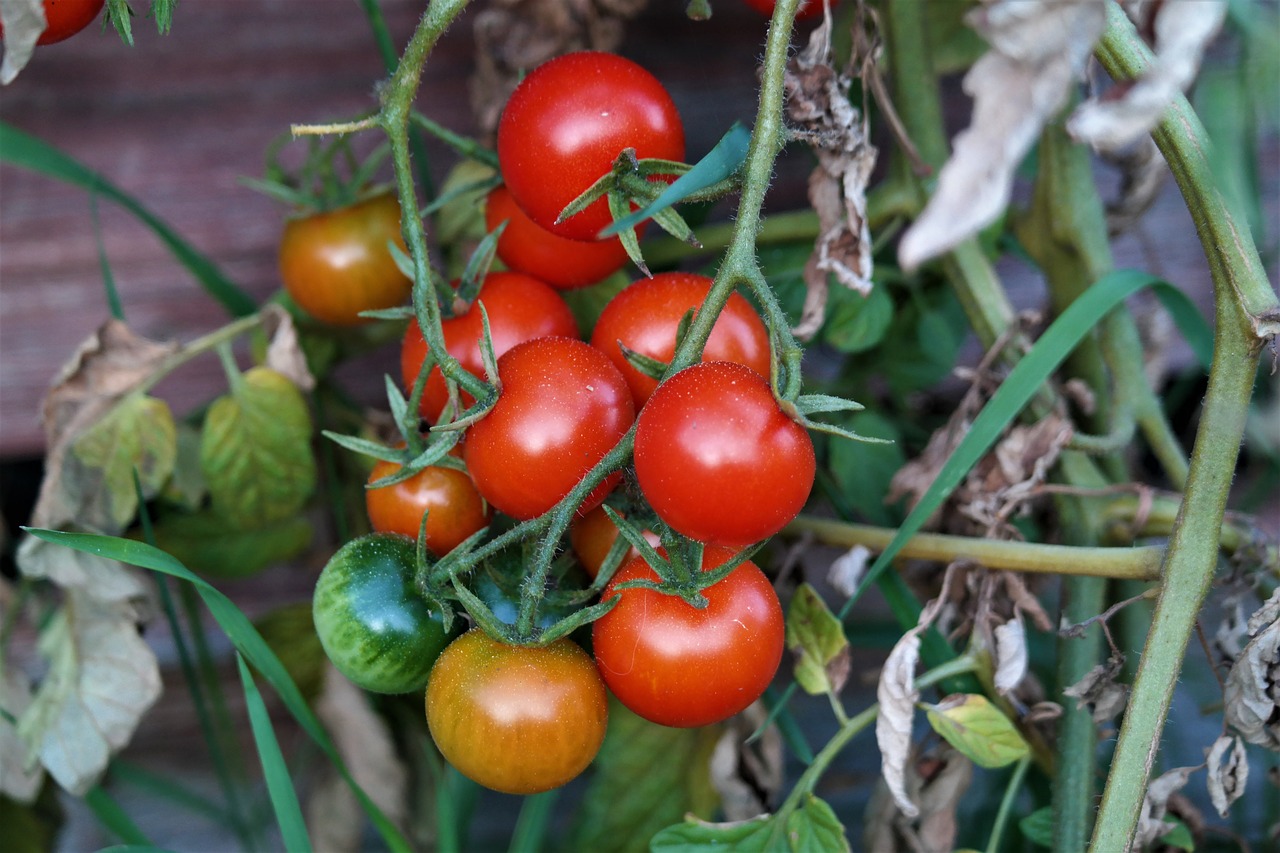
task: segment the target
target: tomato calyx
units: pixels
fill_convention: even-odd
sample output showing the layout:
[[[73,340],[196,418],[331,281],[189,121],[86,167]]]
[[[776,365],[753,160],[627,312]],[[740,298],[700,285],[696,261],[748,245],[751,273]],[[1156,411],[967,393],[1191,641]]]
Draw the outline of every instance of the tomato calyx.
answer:
[[[812,419],[809,415],[834,412],[860,411],[866,408],[861,404],[844,398],[821,394],[811,394],[798,396],[794,401],[779,399],[779,406],[791,418],[806,428],[857,441],[873,444],[892,444],[891,440],[881,438],[865,436],[838,425]]]

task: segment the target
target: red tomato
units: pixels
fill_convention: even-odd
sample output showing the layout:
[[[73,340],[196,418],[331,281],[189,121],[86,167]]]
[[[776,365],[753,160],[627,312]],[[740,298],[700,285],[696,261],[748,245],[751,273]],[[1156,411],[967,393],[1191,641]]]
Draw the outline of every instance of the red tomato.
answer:
[[[798,513],[807,499],[815,477],[815,453],[806,429],[781,410],[767,382],[748,368],[732,363],[710,362],[684,369],[659,386],[638,417],[633,463],[640,488],[656,514],[673,529],[698,541],[739,547],[773,536]]]
[[[530,519],[545,513],[561,500],[604,455],[625,435],[634,420],[634,410],[625,381],[603,353],[580,340],[562,337],[545,337],[517,345],[497,361],[502,392],[493,410],[466,431],[464,458],[480,493],[496,508],[518,519]],[[582,503],[579,514],[596,507],[621,478],[617,472],[600,484]]]
[[[365,490],[366,506],[371,525],[375,531],[398,533],[417,540],[423,516],[427,514],[426,547],[438,557],[442,557],[488,524],[491,513],[467,473],[452,468],[428,466],[408,479],[390,486]],[[402,467],[393,462],[377,461],[369,478],[369,484],[390,475]]]
[[[796,21],[802,21],[822,16],[823,12],[823,0],[806,0],[802,5],[796,16]],[[747,5],[765,15],[771,17],[775,9],[777,0],[743,0]],[[837,0],[831,0],[832,8],[836,5]]]
[[[106,0],[44,0],[43,9],[46,21],[46,27],[37,40],[36,45],[47,45],[59,42],[69,38],[87,27],[100,14]],[[0,38],[3,38],[3,25],[0,23]]]
[[[447,646],[432,669],[426,693],[426,715],[431,735],[445,759],[467,777],[491,789],[512,794],[532,794],[560,787],[581,773],[596,756],[605,735],[608,715],[607,694],[590,656],[566,637],[543,647],[512,646],[493,640],[477,627]]]
[[[578,326],[566,303],[550,286],[526,275],[512,272],[494,272],[487,276],[476,300],[465,313],[443,320],[442,327],[446,348],[472,375],[484,378],[480,344],[483,334],[483,322],[478,304],[483,303],[488,317],[495,354],[499,357],[517,344],[537,337],[552,336],[575,337],[578,333]],[[426,356],[427,346],[417,322],[411,322],[406,330],[401,353],[401,368],[407,394],[411,389]],[[438,366],[433,366],[422,397],[421,415],[434,424],[447,402],[447,386]],[[470,395],[462,393],[463,406],[474,402]]]
[[[555,222],[563,208],[609,171],[623,149],[633,148],[638,158],[684,159],[684,132],[676,107],[661,83],[641,66],[614,54],[586,51],[559,56],[537,67],[516,87],[505,108],[497,130],[497,150],[504,181],[519,206],[540,226],[568,239],[591,240],[612,221],[604,198],[558,226]]]
[[[638,411],[657,387],[657,381],[640,372],[629,363],[619,347],[619,341],[633,351],[667,363],[674,355],[678,322],[691,309],[698,311],[710,290],[713,281],[705,276],[682,272],[669,272],[636,282],[618,293],[605,308],[598,320],[591,338],[592,345],[604,351],[625,376]],[[736,292],[729,299],[716,321],[703,353],[702,361],[724,361],[742,364],[767,378],[770,372],[770,344],[767,329],[749,302]]]
[[[603,506],[599,506],[575,520],[571,525],[569,534],[571,546],[588,575],[594,580],[597,576],[613,544],[620,534],[618,529],[606,513]],[[643,529],[642,534],[649,543],[656,547],[660,544],[659,536],[648,529]],[[622,560],[623,565],[640,556],[634,547],[630,547]]]
[[[748,561],[703,593],[710,605],[700,611],[678,597],[639,587],[621,590],[619,604],[593,624],[593,649],[599,671],[612,692],[629,709],[652,722],[675,727],[703,726],[721,721],[745,709],[761,695],[777,671],[784,647],[785,629],[782,608],[770,582],[755,564]],[[617,584],[629,580],[658,578],[641,558],[621,568],[604,592],[604,600],[613,595]],[[735,554],[730,548],[706,548],[702,565],[705,572],[721,565]]]
[[[619,270],[628,259],[625,249],[617,237],[602,241],[585,241],[565,239],[537,225],[521,210],[505,187],[496,187],[487,198],[485,213],[486,228],[491,231],[506,220],[507,226],[498,242],[497,255],[510,268],[533,276],[559,289],[572,289],[593,284]]]
[[[318,320],[335,326],[352,326],[368,322],[358,314],[366,310],[387,308],[402,304],[410,297],[411,281],[401,273],[388,249],[389,241],[405,248],[400,228],[401,212],[398,200],[393,195],[383,194],[344,208],[291,219],[286,224],[279,251],[280,272],[285,289],[299,306]]]

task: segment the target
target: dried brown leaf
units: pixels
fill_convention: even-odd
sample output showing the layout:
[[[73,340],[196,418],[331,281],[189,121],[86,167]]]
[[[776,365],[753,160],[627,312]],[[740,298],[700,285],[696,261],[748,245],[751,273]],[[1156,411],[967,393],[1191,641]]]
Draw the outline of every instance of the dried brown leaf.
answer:
[[[1137,846],[1146,847],[1166,833],[1169,827],[1164,819],[1168,811],[1170,798],[1186,785],[1191,774],[1200,768],[1197,766],[1176,768],[1168,771],[1151,781],[1145,796],[1139,819],[1136,836]]]
[[[1225,718],[1227,723],[1239,732],[1248,742],[1274,750],[1280,750],[1280,619],[1261,630],[1244,648],[1227,675],[1224,692]]]
[[[1221,817],[1226,818],[1232,804],[1242,796],[1246,790],[1249,772],[1248,757],[1242,740],[1236,736],[1222,735],[1217,739],[1208,752],[1207,759],[1208,774],[1207,785],[1212,803]]]
[[[920,641],[916,631],[910,631],[901,638],[891,651],[884,665],[877,688],[879,711],[876,722],[876,740],[882,756],[882,776],[897,807],[908,817],[915,818],[920,812],[907,793],[906,772],[911,750],[912,726],[919,692],[914,683],[914,675],[919,656]]]
[[[1089,707],[1094,721],[1099,723],[1112,719],[1123,710],[1127,702],[1129,686],[1116,681],[1123,668],[1125,658],[1121,655],[1112,655],[1105,664],[1099,664],[1089,671],[1079,682],[1064,689],[1063,695],[1077,699],[1077,708]]]
[[[1021,618],[1015,617],[996,627],[994,631],[996,670],[994,677],[994,684],[998,692],[1007,694],[1019,685],[1026,676],[1028,669],[1028,654],[1025,629]]]
[[[911,761],[907,773],[907,787],[910,795],[920,808],[920,815],[914,820],[899,812],[882,779],[870,801],[863,839],[865,849],[872,851],[890,851],[909,850],[924,853],[954,849],[958,832],[957,809],[972,780],[974,764],[944,741],[934,750]]]
[[[872,553],[866,546],[856,545],[834,560],[828,570],[827,579],[834,589],[846,598],[852,597],[870,564]]]
[[[29,61],[34,52],[38,38],[46,27],[43,0],[0,0],[0,19],[4,24],[3,44],[5,56],[0,64],[0,85],[12,82]]]
[[[748,743],[749,736],[764,723],[768,712],[762,703],[757,702],[725,723],[723,733],[717,741],[709,763],[712,783],[720,797],[725,820],[731,822],[746,820],[771,810],[773,797],[781,788],[784,777],[784,753],[781,736],[775,726],[769,726],[757,740]]]
[[[299,342],[297,331],[290,314],[279,305],[268,305],[262,311],[264,319],[264,328],[270,338],[265,358],[265,366],[283,375],[305,392],[315,388],[315,379],[310,370]]]
[[[0,721],[0,794],[22,803],[31,803],[38,795],[44,775],[34,752],[28,748],[13,725]],[[0,660],[0,708],[19,718],[30,705],[32,697],[30,682],[26,674],[8,660]]]

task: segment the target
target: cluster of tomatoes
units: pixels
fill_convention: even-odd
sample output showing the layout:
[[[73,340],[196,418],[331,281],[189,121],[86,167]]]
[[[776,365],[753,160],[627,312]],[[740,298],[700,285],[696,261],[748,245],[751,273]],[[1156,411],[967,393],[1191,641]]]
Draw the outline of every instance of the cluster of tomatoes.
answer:
[[[563,785],[589,765],[602,741],[607,719],[606,688],[640,716],[668,726],[700,726],[727,718],[755,702],[777,671],[784,645],[783,615],[776,593],[762,571],[748,560],[702,592],[704,608],[647,586],[617,586],[660,577],[633,549],[602,593],[617,604],[592,625],[592,656],[567,637],[542,646],[509,645],[476,628],[455,639],[445,632],[438,613],[415,587],[416,540],[422,527],[425,547],[439,558],[490,524],[495,510],[517,520],[537,519],[562,501],[634,427],[634,473],[641,497],[667,530],[704,544],[701,570],[710,572],[780,529],[802,508],[813,482],[816,459],[807,431],[780,407],[769,384],[771,340],[764,324],[747,299],[733,293],[714,325],[700,362],[659,383],[652,368],[671,362],[681,325],[700,310],[712,287],[710,278],[685,272],[662,273],[627,286],[602,310],[589,342],[579,339],[576,321],[558,290],[588,285],[620,269],[627,255],[616,238],[594,239],[611,218],[603,199],[559,223],[559,213],[611,167],[620,150],[631,147],[639,158],[683,159],[683,130],[671,98],[649,72],[618,56],[589,52],[563,56],[538,67],[514,90],[498,130],[498,153],[504,182],[486,199],[489,228],[505,224],[496,252],[508,270],[487,274],[472,305],[441,322],[445,347],[464,369],[483,378],[481,343],[486,317],[501,390],[490,411],[468,425],[458,447],[466,469],[434,465],[394,485],[367,490],[367,508],[375,533],[350,542],[335,555],[320,577],[314,599],[315,628],[337,668],[367,689],[389,693],[425,689],[429,728],[444,757],[466,775],[493,789],[527,794]],[[569,539],[585,568],[594,578],[619,532],[600,506],[623,476],[612,470],[579,503]],[[434,364],[423,384],[420,416],[433,424],[450,417],[448,386]],[[413,389],[429,353],[420,327],[411,322],[402,345],[403,383]],[[379,462],[370,483],[396,473],[396,463]]]

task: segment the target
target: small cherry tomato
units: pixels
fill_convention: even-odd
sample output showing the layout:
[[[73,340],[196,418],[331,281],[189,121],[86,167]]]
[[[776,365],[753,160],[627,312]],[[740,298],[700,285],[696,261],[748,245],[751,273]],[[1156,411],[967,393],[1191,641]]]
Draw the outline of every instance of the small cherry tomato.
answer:
[[[420,596],[415,585],[416,546],[414,540],[396,534],[374,533],[354,539],[340,548],[321,571],[313,598],[314,627],[325,651],[338,670],[363,689],[383,693],[403,693],[423,689],[433,663],[451,639],[443,628],[442,615]]]
[[[626,251],[617,237],[599,241],[568,240],[537,225],[521,210],[505,187],[496,187],[487,197],[485,219],[487,230],[492,231],[505,221],[507,225],[498,242],[496,255],[510,268],[535,277],[558,289],[573,289],[593,284],[621,269],[628,259]]]
[[[797,22],[819,17],[823,14],[823,0],[802,0],[802,4],[795,18]],[[776,6],[777,0],[743,0],[747,5],[766,16],[771,17]],[[837,0],[831,0],[832,8],[836,5]]]
[[[770,582],[755,564],[748,561],[702,593],[710,604],[700,610],[678,597],[639,587],[616,591],[617,584],[634,579],[657,580],[657,576],[643,559],[635,559],[621,569],[604,591],[603,600],[619,594],[619,604],[593,624],[593,650],[599,670],[610,690],[628,709],[649,720],[666,726],[685,727],[709,725],[739,713],[759,698],[776,673],[784,649],[785,631],[783,612]],[[709,547],[704,551],[703,570],[710,571],[728,560],[736,553],[732,549]]]
[[[398,200],[392,194],[382,194],[343,208],[291,219],[286,224],[279,249],[279,267],[285,290],[302,309],[320,321],[334,326],[353,326],[368,322],[358,314],[366,310],[389,308],[405,303],[410,295],[411,281],[400,272],[388,248],[389,242],[405,249],[401,231],[401,210]]]
[[[768,538],[785,526],[802,509],[814,482],[816,466],[813,445],[806,429],[781,410],[767,382],[748,367],[724,362],[709,362],[688,367],[660,385],[638,416],[633,462],[640,489],[657,515],[673,529],[698,541],[739,547]]]
[[[502,114],[497,131],[497,150],[504,181],[519,206],[541,227],[568,239],[593,240],[611,221],[606,200],[601,198],[582,212],[556,225],[562,209],[609,171],[624,149],[633,149],[638,159],[657,158],[678,161],[684,158],[684,132],[676,106],[661,83],[643,67],[614,54],[586,51],[561,55],[533,69],[514,90]]]
[[[497,361],[502,390],[496,404],[486,415],[467,429],[463,456],[479,491],[494,507],[518,519],[531,519],[551,509],[619,442],[634,421],[634,410],[625,380],[604,354],[582,341],[561,337],[538,338],[515,346]],[[620,479],[620,473],[613,473],[588,495],[577,511],[581,514],[597,506]]]
[[[46,27],[35,43],[42,46],[56,43],[69,38],[87,27],[100,13],[106,0],[44,0],[43,5]],[[0,23],[0,38],[3,37],[4,27]]]
[[[512,272],[493,272],[485,278],[476,301],[464,313],[441,321],[446,349],[467,371],[480,378],[485,378],[480,343],[483,336],[483,322],[479,304],[483,303],[488,318],[495,355],[500,357],[515,345],[537,337],[554,336],[576,337],[578,333],[577,323],[563,298],[545,283],[524,274]],[[427,346],[417,322],[410,322],[406,330],[401,353],[401,368],[407,394],[412,387],[426,356]],[[429,422],[436,423],[448,399],[447,386],[438,366],[433,366],[422,397],[421,414]],[[464,407],[475,401],[465,392],[461,396]]]
[[[428,466],[406,480],[390,486],[365,490],[366,508],[374,531],[397,533],[417,540],[423,516],[427,515],[426,546],[436,557],[442,557],[488,524],[491,513],[467,473],[456,469],[439,466]],[[371,483],[397,472],[401,466],[396,463],[378,460],[367,482]]]
[[[620,534],[618,529],[606,513],[603,506],[599,506],[574,520],[569,531],[571,546],[587,574],[594,580],[614,543]],[[647,541],[656,548],[660,543],[659,537],[652,531],[645,529],[641,533]],[[641,555],[632,546],[622,558],[621,566]]]
[[[657,386],[657,382],[631,365],[622,352],[619,343],[640,354],[667,363],[674,354],[679,323],[686,312],[699,310],[712,286],[712,280],[705,276],[683,272],[668,272],[635,282],[618,293],[606,306],[598,319],[591,338],[592,345],[604,351],[623,374],[631,390],[636,408],[640,410]],[[723,361],[743,364],[767,379],[770,373],[770,344],[767,329],[750,303],[739,294],[733,293],[717,319],[703,352],[702,361]]]
[[[579,775],[594,759],[604,738],[608,715],[606,691],[591,657],[566,637],[542,647],[511,646],[492,639],[477,627],[458,638],[439,656],[426,690],[426,715],[431,734],[443,757],[462,774],[484,786],[501,792],[528,795],[560,787]]]

